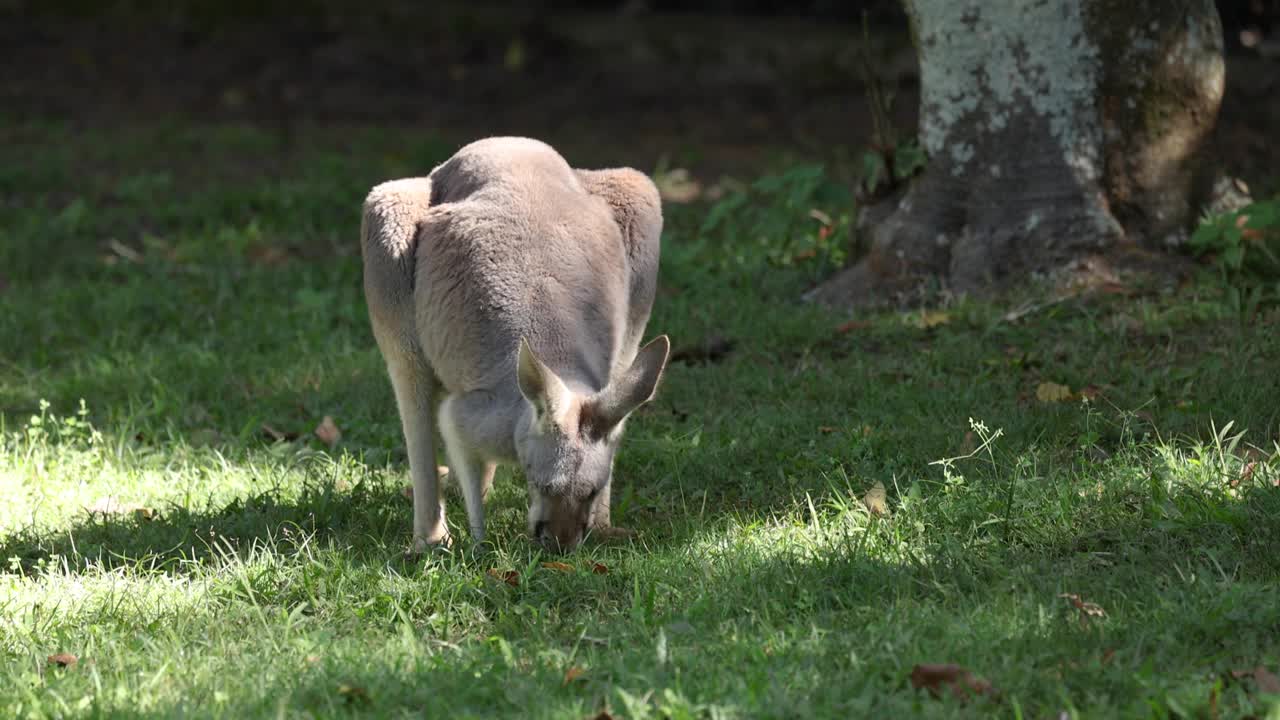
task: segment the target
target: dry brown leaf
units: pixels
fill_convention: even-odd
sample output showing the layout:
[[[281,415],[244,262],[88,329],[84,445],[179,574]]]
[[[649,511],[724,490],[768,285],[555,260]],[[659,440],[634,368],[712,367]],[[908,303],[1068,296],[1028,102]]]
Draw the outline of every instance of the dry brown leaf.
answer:
[[[147,507],[135,507],[132,512],[135,518],[141,521],[150,521],[158,517],[158,513],[154,509]]]
[[[823,434],[829,434],[837,432],[837,428],[832,426],[819,426],[818,431]]]
[[[519,583],[519,575],[515,570],[502,571],[492,568],[487,571],[487,574],[495,579],[505,583],[513,587],[518,587]]]
[[[1256,469],[1257,461],[1251,460],[1244,467],[1239,478],[1235,481],[1231,483],[1232,488],[1240,485],[1247,484],[1252,478]]]
[[[839,334],[846,334],[852,331],[864,329],[871,327],[872,323],[865,320],[851,320],[836,327],[835,332]]]
[[[1095,603],[1083,600],[1080,595],[1072,593],[1063,593],[1058,596],[1065,599],[1076,609],[1080,611],[1082,619],[1089,617],[1104,617],[1106,614],[1104,609],[1099,605]]]
[[[592,573],[601,575],[608,574],[609,570],[608,567],[601,563],[596,562],[592,566]]]
[[[341,439],[342,434],[331,416],[325,415],[319,425],[315,428],[314,433],[321,441],[331,448],[335,446]]]
[[[1260,240],[1263,236],[1263,232],[1256,228],[1250,228],[1246,226],[1251,218],[1247,215],[1242,214],[1237,217],[1235,224],[1237,228],[1241,230],[1241,238],[1247,240]]]
[[[1042,382],[1037,386],[1036,393],[1037,400],[1043,403],[1050,403],[1067,401],[1072,398],[1072,393],[1069,387],[1053,382]]]
[[[1102,394],[1102,390],[1098,385],[1090,384],[1082,388],[1078,393],[1079,397],[1091,400],[1095,399]]]
[[[348,704],[367,704],[371,699],[366,689],[359,686],[344,684],[338,685],[338,693]]]
[[[1104,665],[1104,666],[1110,663],[1114,657],[1116,651],[1112,648],[1105,651],[1101,657],[1100,664]]]
[[[975,676],[965,668],[954,664],[918,664],[912,670],[910,678],[913,687],[917,689],[925,688],[935,697],[941,697],[943,691],[949,689],[957,699],[964,700],[971,695],[994,695],[995,691],[989,682],[984,679]]]
[[[289,258],[289,250],[276,245],[254,245],[246,250],[246,256],[253,262],[257,264],[271,267],[278,266],[285,263]]]
[[[887,516],[888,512],[886,488],[882,482],[877,481],[866,493],[863,498],[863,503],[872,515],[881,516]]]
[[[816,257],[817,253],[816,249],[808,248],[798,252],[793,255],[793,260],[807,260]]]
[[[585,671],[581,668],[576,666],[572,666],[565,672],[562,684],[567,686],[581,678]]]
[[[1258,665],[1253,668],[1245,670],[1235,670],[1231,671],[1231,676],[1236,679],[1252,678],[1260,691],[1269,694],[1280,694],[1280,678],[1268,670],[1263,665]]]
[[[574,567],[566,563],[554,561],[546,561],[541,563],[541,566],[546,569],[555,570],[561,572],[573,572]]]
[[[1261,666],[1254,669],[1253,677],[1260,690],[1269,694],[1280,694],[1280,678]]]
[[[59,653],[48,656],[47,660],[49,664],[61,668],[71,668],[76,666],[79,661],[78,656],[68,653]]]

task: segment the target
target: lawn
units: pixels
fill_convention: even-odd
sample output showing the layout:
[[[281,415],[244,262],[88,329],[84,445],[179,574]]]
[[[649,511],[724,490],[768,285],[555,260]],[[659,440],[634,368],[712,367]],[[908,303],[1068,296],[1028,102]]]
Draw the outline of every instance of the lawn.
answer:
[[[1067,298],[1037,292],[985,302],[940,298],[927,310],[827,313],[797,298],[837,261],[848,226],[847,194],[814,168],[787,168],[717,206],[668,206],[661,288],[648,336],[668,332],[679,351],[656,399],[631,421],[615,475],[614,521],[638,535],[547,558],[524,537],[524,483],[504,469],[489,500],[491,550],[467,547],[410,560],[406,465],[392,393],[370,332],[360,288],[359,204],[368,187],[386,178],[425,172],[455,147],[414,130],[308,129],[283,149],[271,133],[244,127],[164,125],[116,130],[10,123],[4,129],[0,197],[0,717],[300,717],[356,714],[383,717],[681,718],[788,717],[1280,717],[1280,311],[1272,304],[1244,307],[1210,270],[1176,286],[1112,282]],[[918,664],[958,663],[992,691],[913,688]],[[313,432],[327,415],[342,433],[331,446]],[[461,500],[450,499],[454,535],[466,539]]]

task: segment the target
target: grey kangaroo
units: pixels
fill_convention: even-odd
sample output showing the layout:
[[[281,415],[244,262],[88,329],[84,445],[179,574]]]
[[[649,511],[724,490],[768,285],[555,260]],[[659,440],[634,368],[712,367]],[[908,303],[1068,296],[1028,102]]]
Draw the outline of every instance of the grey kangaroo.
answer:
[[[489,138],[467,145],[425,177],[395,180],[374,187],[364,203],[362,230],[364,288],[375,338],[388,368],[404,432],[413,486],[413,536],[415,552],[449,540],[435,455],[435,429],[443,439],[450,474],[461,489],[474,542],[484,541],[484,502],[498,463],[520,463],[529,486],[529,532],[553,552],[574,548],[588,532],[608,529],[612,466],[628,415],[653,397],[670,352],[665,334],[640,347],[655,295],[662,218],[659,194],[648,177],[632,169],[574,170],[548,144],[525,138]]]

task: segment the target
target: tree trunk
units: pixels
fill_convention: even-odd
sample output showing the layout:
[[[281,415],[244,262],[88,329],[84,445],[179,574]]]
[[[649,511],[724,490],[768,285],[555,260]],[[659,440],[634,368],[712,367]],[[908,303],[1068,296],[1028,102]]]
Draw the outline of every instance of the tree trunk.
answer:
[[[869,255],[819,287],[812,296],[828,305],[873,300],[916,288],[929,279],[960,293],[998,286],[1057,268],[1079,258],[1124,247],[1165,248],[1182,242],[1208,189],[1202,151],[1215,120],[1224,85],[1221,24],[1212,0],[905,0],[921,69],[919,140],[930,157],[926,170],[891,208],[869,211]]]

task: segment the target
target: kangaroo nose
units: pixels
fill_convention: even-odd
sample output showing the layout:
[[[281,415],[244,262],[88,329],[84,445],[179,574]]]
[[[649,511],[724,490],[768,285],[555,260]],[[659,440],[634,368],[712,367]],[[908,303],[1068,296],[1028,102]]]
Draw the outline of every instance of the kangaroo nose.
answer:
[[[564,553],[570,551],[579,544],[582,534],[571,530],[559,536],[541,523],[537,530],[537,539],[544,549],[554,553]]]

